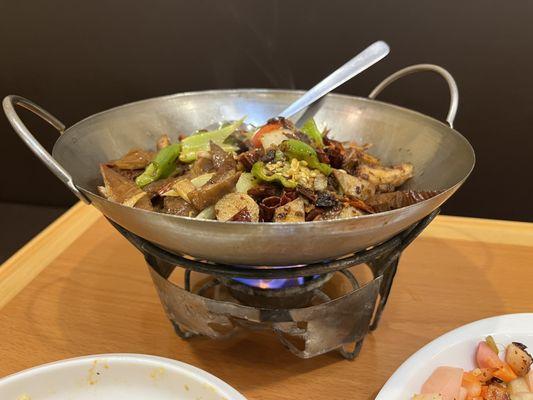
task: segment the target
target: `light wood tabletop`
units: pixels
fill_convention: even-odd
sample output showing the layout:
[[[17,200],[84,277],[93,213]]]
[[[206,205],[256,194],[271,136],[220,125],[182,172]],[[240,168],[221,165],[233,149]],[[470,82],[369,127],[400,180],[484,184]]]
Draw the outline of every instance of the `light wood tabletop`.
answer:
[[[335,352],[304,361],[289,353],[272,335],[254,333],[223,342],[199,338],[184,341],[177,337],[161,306],[142,255],[130,244],[92,207],[77,204],[0,267],[0,377],[46,362],[88,354],[127,352],[154,354],[190,363],[223,379],[250,399],[372,399],[395,369],[411,354],[428,342],[449,330],[475,320],[501,314],[533,311],[533,224],[439,216],[403,254],[390,299],[378,329],[367,336],[360,354],[355,361],[345,361]]]

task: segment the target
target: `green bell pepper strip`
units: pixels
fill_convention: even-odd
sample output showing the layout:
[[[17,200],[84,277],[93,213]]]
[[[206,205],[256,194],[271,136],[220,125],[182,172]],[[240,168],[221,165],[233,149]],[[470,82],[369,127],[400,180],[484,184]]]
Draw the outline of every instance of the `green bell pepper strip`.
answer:
[[[180,143],[174,143],[160,150],[150,164],[146,167],[144,172],[139,176],[135,180],[136,185],[141,188],[159,179],[163,179],[168,177],[175,171],[176,167],[175,162],[179,155],[182,147]]]
[[[233,151],[237,149],[234,146],[222,143],[238,128],[242,125],[244,118],[241,119],[223,127],[217,130],[205,132],[189,136],[181,141],[182,147],[182,151],[180,155],[180,161],[187,163],[195,161],[197,157],[197,153],[201,151],[209,151],[209,143],[211,141],[220,146],[226,151]]]
[[[277,182],[281,183],[284,187],[289,188],[296,188],[297,182],[288,179],[279,173],[275,173],[270,175],[268,174],[265,168],[265,164],[261,161],[257,161],[252,167],[251,172],[254,177],[262,181],[271,182]]]
[[[293,139],[289,139],[281,143],[280,148],[283,153],[290,159],[296,159],[302,161],[306,161],[309,168],[316,169],[323,173],[324,175],[328,175],[332,173],[332,168],[330,165],[320,162],[317,155],[316,151],[309,145],[301,141]]]
[[[323,139],[322,134],[319,130],[313,118],[310,118],[303,124],[300,130],[302,132],[310,138],[317,148],[321,148],[324,147]]]

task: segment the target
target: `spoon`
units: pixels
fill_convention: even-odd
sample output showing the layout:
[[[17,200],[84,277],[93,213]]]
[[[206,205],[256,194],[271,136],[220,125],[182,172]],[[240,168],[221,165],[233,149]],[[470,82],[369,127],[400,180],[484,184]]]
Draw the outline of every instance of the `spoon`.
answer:
[[[280,113],[277,115],[281,117],[289,118],[305,108],[311,105],[321,98],[347,81],[365,70],[387,56],[390,51],[389,46],[383,41],[377,41],[368,47],[343,65],[306,92],[299,98]],[[216,129],[230,121],[225,121],[209,125],[206,129]],[[247,123],[243,124],[246,130],[255,130],[257,125]]]
[[[290,105],[279,114],[280,117],[289,118],[318,100],[339,86],[381,60],[389,53],[390,49],[388,45],[383,41],[377,41],[350,60],[310,89],[302,96]]]

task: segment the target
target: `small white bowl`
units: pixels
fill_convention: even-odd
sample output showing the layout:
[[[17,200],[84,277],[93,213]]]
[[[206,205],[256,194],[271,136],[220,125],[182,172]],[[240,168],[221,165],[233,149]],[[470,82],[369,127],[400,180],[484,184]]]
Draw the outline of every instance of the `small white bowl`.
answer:
[[[246,400],[246,398],[220,379],[200,369],[184,363],[156,356],[133,354],[103,354],[70,359],[51,363],[32,368],[0,379],[0,400],[65,400],[69,399],[84,400],[145,400],[149,399],[160,400]]]
[[[520,342],[533,349],[533,313],[525,313],[523,314],[509,314],[485,319],[465,325],[445,334],[423,347],[404,362],[389,379],[377,396],[375,400],[402,400],[409,399],[415,394],[419,392],[423,384],[436,368],[440,366],[452,366],[467,369],[475,369],[475,362],[474,358],[476,347],[479,341],[484,340],[488,335],[492,335],[497,343],[506,345],[513,341]]]

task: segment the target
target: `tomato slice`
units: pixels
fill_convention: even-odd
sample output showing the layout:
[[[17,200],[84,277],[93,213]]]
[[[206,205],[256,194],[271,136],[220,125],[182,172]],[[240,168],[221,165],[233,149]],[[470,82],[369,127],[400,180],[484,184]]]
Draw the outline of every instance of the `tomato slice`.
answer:
[[[258,148],[262,146],[261,142],[261,138],[266,134],[270,132],[282,129],[283,125],[279,122],[274,122],[265,125],[260,128],[259,129],[254,135],[251,140],[253,146]]]

